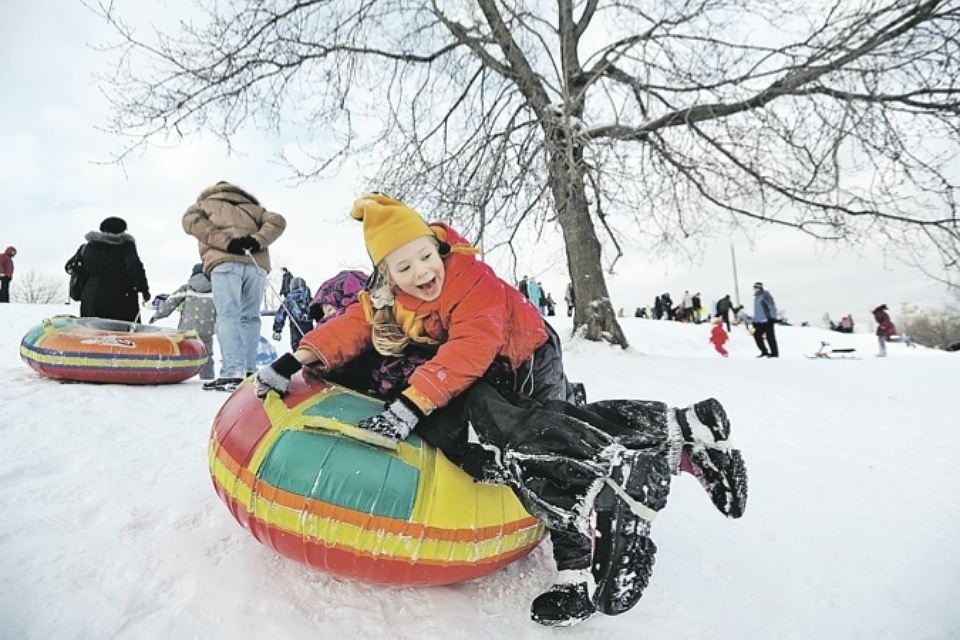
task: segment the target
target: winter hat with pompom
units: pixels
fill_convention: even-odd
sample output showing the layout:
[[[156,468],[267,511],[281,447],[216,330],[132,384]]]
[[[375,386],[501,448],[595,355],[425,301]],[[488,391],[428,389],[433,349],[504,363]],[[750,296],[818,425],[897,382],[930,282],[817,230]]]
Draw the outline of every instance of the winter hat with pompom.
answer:
[[[433,232],[417,212],[398,200],[380,193],[370,193],[361,197],[354,202],[350,215],[363,223],[364,241],[374,265],[379,264],[386,255],[410,241],[423,236],[434,236]]]
[[[100,227],[100,231],[106,233],[120,234],[126,231],[127,227],[127,223],[122,218],[116,217],[108,217],[101,222]]]

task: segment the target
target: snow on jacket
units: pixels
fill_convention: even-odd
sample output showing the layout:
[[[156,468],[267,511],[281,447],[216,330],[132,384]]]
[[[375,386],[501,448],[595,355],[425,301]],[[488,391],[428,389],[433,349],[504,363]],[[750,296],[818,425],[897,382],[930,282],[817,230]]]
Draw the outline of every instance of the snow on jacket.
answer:
[[[15,246],[8,246],[4,252],[0,256],[0,277],[5,277],[12,280],[14,272],[14,263],[13,258],[16,252]]]
[[[248,256],[228,253],[227,247],[231,240],[251,235],[259,244],[262,249],[252,255],[259,265],[269,272],[270,266],[268,247],[284,232],[286,222],[282,215],[265,210],[254,197],[237,186],[227,183],[218,183],[202,192],[195,203],[188,208],[182,219],[182,225],[185,231],[199,240],[199,247],[204,273],[209,277],[213,268],[220,264],[228,262],[249,262]]]
[[[153,318],[160,319],[168,316],[179,307],[180,311],[180,319],[178,324],[179,330],[194,330],[201,336],[211,336],[215,333],[216,313],[210,280],[202,273],[198,273],[191,276],[187,283],[169,295],[160,307]]]
[[[302,278],[294,277],[290,289],[284,298],[284,302],[278,309],[274,317],[273,328],[274,333],[280,333],[288,316],[300,326],[312,325],[312,319],[308,313],[312,298],[310,290]]]
[[[408,381],[414,396],[426,397],[436,407],[442,407],[480,378],[497,358],[514,370],[530,358],[534,351],[548,340],[546,329],[538,310],[528,302],[519,291],[499,278],[490,267],[471,254],[458,252],[457,248],[470,246],[458,233],[442,223],[431,223],[438,238],[452,246],[453,250],[444,258],[445,280],[442,292],[436,300],[427,302],[398,290],[395,295],[394,311],[397,317],[412,317],[418,343],[439,345],[435,355],[415,369]],[[369,298],[365,291],[360,302],[352,305],[342,314],[307,333],[299,345],[314,352],[329,369],[336,369],[372,346]]]
[[[773,297],[768,291],[762,289],[754,293],[754,307],[753,322],[756,323],[777,321],[777,311]]]
[[[876,331],[876,335],[889,337],[897,333],[896,328],[884,306],[880,306],[872,311],[874,318],[878,325]]]
[[[128,321],[134,321],[138,314],[139,305],[138,292],[150,292],[143,265],[139,257],[133,236],[127,233],[114,233],[91,231],[84,236],[88,243],[82,248],[82,259],[88,278],[81,295],[81,317],[97,317]]]

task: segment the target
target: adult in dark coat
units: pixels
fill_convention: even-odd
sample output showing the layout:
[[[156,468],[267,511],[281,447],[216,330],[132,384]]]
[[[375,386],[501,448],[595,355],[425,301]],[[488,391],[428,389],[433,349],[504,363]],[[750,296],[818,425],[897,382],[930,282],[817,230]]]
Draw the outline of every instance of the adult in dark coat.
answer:
[[[733,308],[733,304],[728,293],[716,303],[716,317],[720,318],[724,321],[727,331],[730,332],[730,314]]]
[[[138,294],[142,296],[144,303],[150,299],[149,288],[143,265],[138,255],[134,238],[126,232],[127,224],[122,218],[108,217],[101,223],[99,231],[92,231],[86,234],[87,243],[82,249],[82,259],[88,278],[81,295],[81,316],[107,318],[132,322],[137,319],[139,307]]]
[[[8,246],[4,252],[0,254],[0,303],[9,303],[9,285],[12,280],[14,271],[14,265],[13,258],[17,253],[16,247]]]

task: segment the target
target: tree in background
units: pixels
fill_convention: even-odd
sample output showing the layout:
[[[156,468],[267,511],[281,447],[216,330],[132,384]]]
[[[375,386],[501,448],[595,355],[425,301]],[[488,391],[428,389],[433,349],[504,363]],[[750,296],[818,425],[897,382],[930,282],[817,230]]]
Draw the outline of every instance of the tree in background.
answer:
[[[916,342],[925,346],[942,349],[946,349],[954,345],[960,344],[960,307],[955,305],[947,306],[939,310],[925,310],[913,305],[902,305],[898,328],[901,333],[907,335]]]
[[[248,122],[281,131],[291,126],[310,148],[310,161],[287,158],[296,175],[305,180],[333,171],[349,158],[376,158],[372,184],[462,228],[488,252],[505,251],[515,266],[519,239],[559,226],[576,299],[574,322],[589,337],[628,346],[608,299],[602,246],[610,250],[609,271],[625,249],[652,250],[758,223],[789,226],[816,238],[857,244],[874,237],[951,285],[960,271],[960,231],[957,220],[957,164],[950,164],[960,142],[960,0],[840,0],[833,2],[746,0],[558,0],[554,2],[491,0],[229,0],[211,4],[200,23],[183,22],[179,31],[144,38],[120,19],[113,2],[95,7],[117,30],[121,55],[115,72],[103,85],[115,106],[111,129],[129,142],[117,159],[156,140],[210,130],[228,142]],[[938,270],[923,262],[932,254],[940,258]]]
[[[30,270],[13,281],[12,290],[12,299],[16,302],[42,304],[61,303],[67,300],[66,289],[62,276],[54,276]]]

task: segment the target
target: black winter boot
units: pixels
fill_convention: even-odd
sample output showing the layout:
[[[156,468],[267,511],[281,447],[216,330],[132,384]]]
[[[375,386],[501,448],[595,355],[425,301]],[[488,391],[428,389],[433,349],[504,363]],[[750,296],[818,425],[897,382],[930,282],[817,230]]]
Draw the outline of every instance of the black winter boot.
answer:
[[[548,590],[535,598],[531,606],[531,620],[546,626],[562,627],[572,626],[586,620],[593,615],[596,611],[590,597],[587,580],[588,576],[587,571],[561,571],[559,581]]]
[[[597,586],[592,599],[598,610],[608,615],[618,615],[631,609],[637,603],[649,581],[657,548],[649,536],[651,523],[657,512],[665,506],[671,477],[669,464],[664,456],[645,452],[628,450],[623,452],[621,461],[612,467],[608,484],[600,494],[595,504],[597,511],[596,536],[592,570]]]
[[[747,498],[747,473],[741,452],[728,446],[730,434],[730,423],[726,413],[719,401],[712,398],[697,403],[690,408],[676,410],[676,416],[684,442],[680,468],[692,473],[708,493],[717,509],[728,518],[739,518],[744,514]]]

